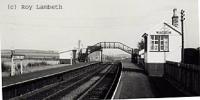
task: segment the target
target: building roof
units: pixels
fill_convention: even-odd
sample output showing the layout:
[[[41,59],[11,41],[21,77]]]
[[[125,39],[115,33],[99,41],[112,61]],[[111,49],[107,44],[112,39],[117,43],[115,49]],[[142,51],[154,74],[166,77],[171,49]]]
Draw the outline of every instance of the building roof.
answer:
[[[182,34],[179,29],[172,25],[170,25],[164,22],[164,24],[175,31],[181,35],[182,35]]]
[[[163,25],[164,25],[173,30],[180,35],[182,35],[179,29],[179,28],[176,27],[172,25],[167,24],[169,23],[163,22],[161,23],[159,23],[149,30],[145,32],[142,36],[143,37],[151,33],[156,33],[154,32],[159,31],[163,29]],[[166,31],[167,31],[167,30],[166,29]]]

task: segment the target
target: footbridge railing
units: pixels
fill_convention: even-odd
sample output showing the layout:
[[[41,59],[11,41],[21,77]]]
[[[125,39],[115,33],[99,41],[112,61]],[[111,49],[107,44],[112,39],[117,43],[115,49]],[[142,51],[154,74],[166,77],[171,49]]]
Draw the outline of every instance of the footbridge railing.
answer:
[[[94,45],[95,46],[100,46],[101,48],[110,49],[119,49],[126,52],[126,53],[133,54],[133,48],[130,47],[120,42],[100,42]]]

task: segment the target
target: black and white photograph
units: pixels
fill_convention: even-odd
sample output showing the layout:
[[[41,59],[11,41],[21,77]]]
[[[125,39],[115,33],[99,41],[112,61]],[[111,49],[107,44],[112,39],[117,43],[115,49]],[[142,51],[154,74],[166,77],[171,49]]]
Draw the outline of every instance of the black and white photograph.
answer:
[[[0,14],[1,52],[0,84],[1,88],[0,95],[0,100],[89,100],[142,99],[175,99],[179,100],[196,99],[200,99],[200,40],[199,19],[200,11],[199,13],[200,4],[198,0],[0,0]]]

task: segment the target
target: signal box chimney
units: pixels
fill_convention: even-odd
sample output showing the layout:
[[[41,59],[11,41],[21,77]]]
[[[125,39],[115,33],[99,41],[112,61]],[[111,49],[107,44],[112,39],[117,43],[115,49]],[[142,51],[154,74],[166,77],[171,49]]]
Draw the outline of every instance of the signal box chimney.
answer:
[[[178,19],[179,17],[177,15],[177,9],[175,7],[173,10],[172,23],[173,26],[178,27],[178,23],[179,23]]]

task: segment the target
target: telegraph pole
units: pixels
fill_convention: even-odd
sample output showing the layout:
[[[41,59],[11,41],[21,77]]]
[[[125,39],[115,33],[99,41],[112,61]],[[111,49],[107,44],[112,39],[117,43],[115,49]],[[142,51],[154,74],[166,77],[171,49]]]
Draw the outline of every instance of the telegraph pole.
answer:
[[[181,10],[181,24],[182,38],[182,52],[181,56],[182,54],[181,59],[182,57],[181,62],[184,63],[184,23],[183,23],[185,19],[184,17],[185,15],[185,11],[183,10]]]

